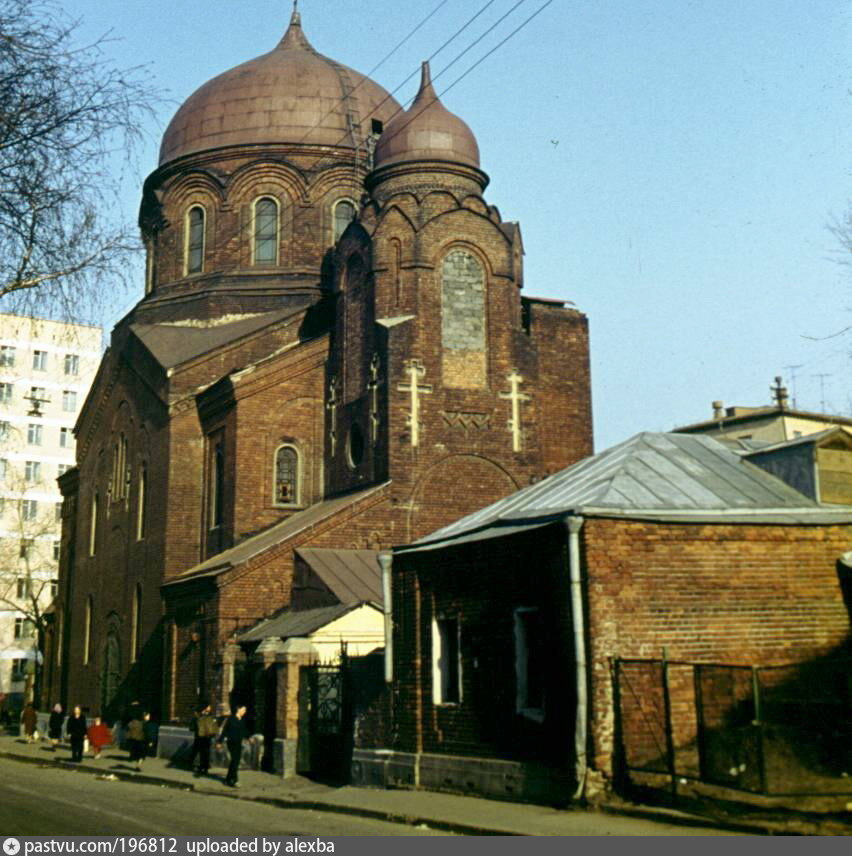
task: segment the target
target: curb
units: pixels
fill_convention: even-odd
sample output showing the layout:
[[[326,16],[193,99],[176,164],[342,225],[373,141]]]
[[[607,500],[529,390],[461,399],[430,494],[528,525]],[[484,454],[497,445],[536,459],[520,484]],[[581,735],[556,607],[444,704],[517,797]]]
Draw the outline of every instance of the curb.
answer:
[[[343,804],[283,797],[254,796],[197,786],[192,782],[183,783],[164,778],[128,771],[102,770],[56,758],[38,758],[0,750],[0,758],[40,766],[47,766],[72,772],[81,772],[97,776],[110,775],[121,781],[163,787],[238,800],[250,801],[275,807],[335,813],[412,826],[425,826],[431,829],[467,836],[502,836],[523,837],[533,834],[499,828],[482,826],[386,810]],[[589,808],[601,813],[654,821],[687,827],[709,827],[735,832],[764,835],[800,835],[803,833],[780,828],[776,829],[761,823],[736,822],[714,817],[693,815],[651,807],[617,805],[602,803]]]

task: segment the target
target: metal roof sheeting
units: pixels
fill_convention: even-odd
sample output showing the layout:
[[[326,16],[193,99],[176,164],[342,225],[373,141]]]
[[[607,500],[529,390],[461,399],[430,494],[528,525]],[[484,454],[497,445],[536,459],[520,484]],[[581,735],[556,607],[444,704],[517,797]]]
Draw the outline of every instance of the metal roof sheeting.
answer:
[[[830,512],[712,438],[701,435],[643,432],[620,444],[576,464],[429,535],[411,547],[455,539],[461,535],[501,523],[538,525],[543,518],[583,512],[650,519],[700,519],[719,520],[738,518],[756,521],[758,514],[788,522],[852,519],[852,510]]]
[[[297,555],[301,557],[340,602],[344,604],[368,601],[379,604],[383,604],[381,573],[377,551],[316,548],[303,547],[296,550]]]
[[[239,636],[238,641],[242,642],[255,641],[271,637],[289,638],[305,636],[312,633],[358,607],[358,604],[340,604],[296,612],[288,610],[275,617],[264,621],[245,633]]]

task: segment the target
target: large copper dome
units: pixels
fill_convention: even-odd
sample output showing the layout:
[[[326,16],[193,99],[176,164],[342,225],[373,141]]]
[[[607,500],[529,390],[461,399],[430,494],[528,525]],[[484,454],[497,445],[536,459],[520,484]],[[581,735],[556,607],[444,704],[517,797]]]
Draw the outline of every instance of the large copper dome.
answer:
[[[386,90],[368,78],[318,53],[309,43],[302,30],[299,13],[294,12],[289,28],[276,48],[268,53],[221,74],[202,86],[184,102],[168,126],[162,141],[159,161],[161,165],[184,155],[225,146],[280,143],[355,147],[352,130],[359,136],[370,134],[372,117],[386,122],[401,108]]]
[[[423,62],[421,84],[417,95],[409,110],[396,115],[386,126],[375,151],[375,168],[396,163],[424,160],[456,162],[479,168],[479,149],[475,138],[467,123],[446,109],[438,98],[432,85],[428,62]]]

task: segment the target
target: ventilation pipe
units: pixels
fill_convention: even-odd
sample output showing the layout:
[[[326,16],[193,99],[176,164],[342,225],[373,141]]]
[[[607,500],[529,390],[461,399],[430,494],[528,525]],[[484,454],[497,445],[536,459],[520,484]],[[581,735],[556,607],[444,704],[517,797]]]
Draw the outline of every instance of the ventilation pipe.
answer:
[[[392,553],[380,553],[378,559],[382,574],[382,585],[384,620],[384,634],[385,638],[384,649],[384,675],[386,683],[391,683],[393,679],[393,647],[392,626],[391,581]]]
[[[582,797],[584,791],[587,771],[588,673],[585,634],[585,623],[581,574],[579,537],[584,518],[576,516],[570,516],[564,521],[568,538],[568,562],[576,670],[575,675],[576,688],[575,749],[575,769],[577,788],[574,794],[574,800]]]

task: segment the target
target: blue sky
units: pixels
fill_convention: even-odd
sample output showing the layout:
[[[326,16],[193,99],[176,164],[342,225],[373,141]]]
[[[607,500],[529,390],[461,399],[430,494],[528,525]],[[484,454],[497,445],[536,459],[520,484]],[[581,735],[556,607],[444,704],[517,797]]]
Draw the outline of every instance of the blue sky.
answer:
[[[852,321],[852,273],[836,263],[837,246],[826,225],[846,211],[850,201],[850,73],[852,6],[847,0],[712,0],[554,0],[545,10],[446,94],[444,104],[467,121],[479,140],[483,167],[492,179],[486,195],[506,220],[520,220],[525,246],[526,294],[569,299],[590,317],[596,445],[600,450],[641,430],[663,430],[710,416],[710,401],[751,405],[768,403],[772,378],[796,368],[796,402],[801,409],[821,409],[821,372],[827,409],[852,416],[852,337],[822,339]],[[125,64],[151,63],[152,74],[173,100],[148,132],[138,175],[127,176],[125,216],[135,221],[142,178],[155,166],[160,134],[179,103],[211,76],[272,48],[286,27],[292,4],[267,0],[125,0],[121,3],[65,0],[89,37],[110,30],[118,40],[108,48]],[[388,0],[300,0],[305,33],[318,50],[366,74],[441,0],[406,5]],[[371,76],[392,91],[487,1],[448,0],[421,30]],[[439,93],[545,1],[525,0],[507,19],[435,82]],[[494,0],[475,23],[432,60],[434,76],[518,0]],[[133,301],[123,300],[103,322],[110,326],[143,293],[141,272]],[[398,99],[414,96],[417,75],[397,92]]]

